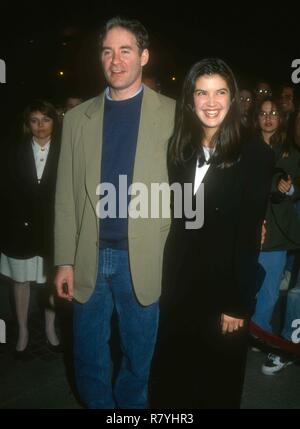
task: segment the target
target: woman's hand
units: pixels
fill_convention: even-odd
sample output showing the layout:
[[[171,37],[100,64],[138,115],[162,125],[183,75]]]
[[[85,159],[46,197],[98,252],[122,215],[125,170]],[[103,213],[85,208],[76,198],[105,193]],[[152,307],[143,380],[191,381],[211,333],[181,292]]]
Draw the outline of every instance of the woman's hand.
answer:
[[[288,180],[281,179],[278,184],[278,190],[282,193],[286,193],[290,191],[292,184],[292,180],[290,175],[288,175]]]
[[[221,316],[221,324],[222,332],[223,334],[227,333],[231,333],[237,331],[244,326],[244,319],[240,319],[236,318],[223,314]]]
[[[261,236],[261,250],[262,248],[262,247],[265,241],[266,235],[266,220],[264,220],[262,225]]]

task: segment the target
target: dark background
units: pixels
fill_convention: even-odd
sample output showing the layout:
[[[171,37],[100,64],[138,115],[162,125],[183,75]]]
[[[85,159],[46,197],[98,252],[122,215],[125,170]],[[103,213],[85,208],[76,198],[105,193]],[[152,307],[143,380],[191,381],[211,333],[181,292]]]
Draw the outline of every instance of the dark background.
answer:
[[[44,1],[8,2],[0,7],[1,24],[0,29],[0,58],[6,62],[6,84],[0,84],[1,135],[5,135],[10,128],[15,126],[15,120],[29,101],[37,97],[47,98],[58,105],[69,93],[78,94],[88,97],[96,95],[104,84],[98,62],[97,35],[103,23],[109,18],[117,14],[139,19],[148,29],[151,39],[151,60],[147,70],[154,73],[161,83],[164,93],[177,97],[184,76],[189,67],[196,61],[207,56],[217,56],[225,60],[233,69],[241,86],[254,86],[257,79],[265,79],[276,85],[284,81],[291,82],[292,60],[300,57],[299,43],[300,35],[300,22],[295,3],[289,2],[258,4],[250,2],[220,4],[214,1],[184,2],[152,1],[99,1],[68,2]],[[60,76],[58,71],[63,71],[64,75]]]

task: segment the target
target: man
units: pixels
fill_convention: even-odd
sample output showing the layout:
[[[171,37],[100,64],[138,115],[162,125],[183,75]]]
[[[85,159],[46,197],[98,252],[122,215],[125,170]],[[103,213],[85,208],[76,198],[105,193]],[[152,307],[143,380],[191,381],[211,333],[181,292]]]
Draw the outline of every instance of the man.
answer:
[[[66,112],[77,106],[83,102],[83,98],[79,96],[75,95],[70,95],[72,96],[68,96],[65,103],[65,112]]]
[[[55,283],[59,297],[69,300],[75,299],[74,310],[74,358],[77,386],[82,399],[88,408],[147,408],[148,377],[156,338],[158,318],[158,300],[160,293],[162,254],[170,220],[160,218],[152,219],[125,217],[98,219],[99,196],[95,193],[99,182],[113,184],[118,196],[119,186],[119,175],[126,176],[128,184],[141,183],[148,187],[153,183],[167,182],[166,155],[167,142],[172,132],[175,102],[142,85],[142,70],[149,60],[148,35],[144,27],[137,21],[116,17],[107,22],[100,38],[101,62],[108,87],[101,95],[84,103],[67,113],[64,120],[62,144],[58,172],[56,202],[55,253],[58,269]],[[109,344],[113,310],[117,316],[122,356],[121,365],[113,386],[111,380],[111,364]],[[120,201],[124,199],[124,192],[120,192]]]
[[[240,91],[240,97],[239,101],[241,114],[241,120],[242,130],[248,138],[248,134],[252,133],[252,111],[254,100],[253,96],[250,90],[246,89],[247,88],[242,88]]]
[[[256,97],[255,101],[256,103],[260,100],[265,98],[269,96],[269,97],[272,96],[272,92],[271,85],[267,82],[263,80],[259,80],[261,81],[258,81],[255,89],[255,93]]]

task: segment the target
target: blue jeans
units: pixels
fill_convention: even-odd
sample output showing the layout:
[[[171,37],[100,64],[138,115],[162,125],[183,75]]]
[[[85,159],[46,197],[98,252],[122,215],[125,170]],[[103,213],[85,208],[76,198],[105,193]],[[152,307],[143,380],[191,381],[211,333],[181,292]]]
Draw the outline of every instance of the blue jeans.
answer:
[[[300,277],[299,268],[300,267],[299,260],[299,255],[300,249],[295,249],[297,250],[292,250],[288,252],[287,257],[287,261],[285,269],[286,270],[290,271],[292,273],[290,283],[290,288],[296,286],[294,285],[300,281]],[[298,200],[294,205],[298,218],[299,223],[300,221],[300,201]]]
[[[272,333],[271,321],[274,309],[279,296],[280,285],[283,271],[286,263],[286,251],[272,251],[270,252],[261,252],[259,256],[259,263],[263,268],[265,272],[265,277],[262,285],[256,297],[256,305],[255,312],[251,320],[262,329],[267,332]]]
[[[81,398],[87,407],[92,409],[135,408],[142,409],[148,406],[148,382],[150,367],[156,341],[158,322],[159,308],[157,303],[144,307],[139,304],[134,294],[131,278],[127,250],[118,250],[108,248],[100,250],[98,272],[95,290],[89,300],[85,304],[74,303],[74,362],[77,387]],[[111,320],[114,309],[116,311],[122,356],[120,368],[113,387],[112,382],[112,366],[109,342],[111,334]]]

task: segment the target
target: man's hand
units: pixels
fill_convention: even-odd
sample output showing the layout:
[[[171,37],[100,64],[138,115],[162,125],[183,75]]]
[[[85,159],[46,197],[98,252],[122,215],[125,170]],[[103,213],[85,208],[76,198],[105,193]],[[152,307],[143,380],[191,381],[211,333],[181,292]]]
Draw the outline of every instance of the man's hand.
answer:
[[[59,298],[65,299],[69,301],[72,301],[74,294],[74,280],[73,267],[71,266],[60,266],[62,267],[58,267],[54,282],[56,289],[57,294]]]
[[[292,184],[292,180],[290,175],[288,175],[288,180],[281,179],[278,184],[278,189],[280,192],[285,194],[286,193],[290,191]]]
[[[234,318],[230,316],[223,314],[222,313],[221,319],[221,323],[222,333],[224,334],[228,332],[231,333],[238,330],[243,327],[244,323],[244,319],[240,319]]]

